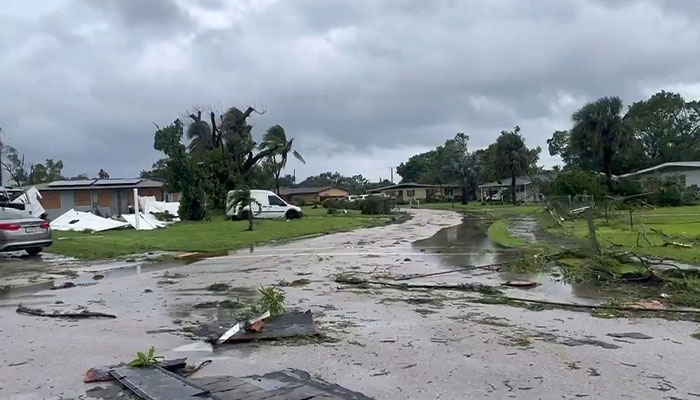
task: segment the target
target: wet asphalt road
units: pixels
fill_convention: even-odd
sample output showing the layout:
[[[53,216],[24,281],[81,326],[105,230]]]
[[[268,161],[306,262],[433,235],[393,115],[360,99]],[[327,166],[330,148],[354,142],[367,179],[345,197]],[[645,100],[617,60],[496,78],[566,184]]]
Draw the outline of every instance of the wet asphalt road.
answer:
[[[188,356],[190,363],[210,358],[214,361],[196,376],[261,374],[290,367],[302,369],[324,379],[380,399],[583,399],[696,399],[700,394],[696,368],[700,341],[689,336],[700,329],[695,323],[648,319],[599,319],[584,313],[553,310],[535,312],[506,306],[477,304],[467,300],[474,294],[451,292],[413,292],[385,289],[354,290],[332,282],[333,275],[344,272],[365,273],[383,276],[441,271],[458,265],[487,263],[518,256],[490,244],[475,220],[459,227],[461,216],[448,212],[416,210],[410,222],[253,249],[194,263],[139,267],[119,264],[90,265],[47,258],[46,269],[78,269],[81,273],[80,281],[89,282],[98,269],[104,276],[97,284],[56,291],[11,291],[0,298],[0,399],[70,398],[85,394],[84,373],[90,367],[130,360],[136,352],[155,345],[159,353],[171,357]],[[224,299],[253,300],[257,287],[302,278],[312,281],[306,286],[285,287],[287,307],[313,310],[321,328],[332,340],[319,343],[270,343],[229,345],[212,351],[211,346],[188,339],[180,329],[201,322],[227,319],[225,311],[194,309],[196,303]],[[606,294],[548,282],[546,277],[539,277],[545,284],[533,291],[509,290],[508,294],[594,303]],[[69,321],[20,315],[14,311],[18,303],[48,310],[74,310],[80,306],[117,315],[118,319]],[[421,279],[415,283],[455,283],[473,279],[496,285],[508,277],[476,271],[468,276],[457,274]],[[4,267],[9,260],[1,260],[0,272],[7,281],[29,276],[39,282],[41,273],[24,274]],[[235,289],[224,297],[204,290],[211,283],[228,283]],[[650,339],[613,338],[608,333],[640,332]],[[43,262],[20,260],[36,267]]]

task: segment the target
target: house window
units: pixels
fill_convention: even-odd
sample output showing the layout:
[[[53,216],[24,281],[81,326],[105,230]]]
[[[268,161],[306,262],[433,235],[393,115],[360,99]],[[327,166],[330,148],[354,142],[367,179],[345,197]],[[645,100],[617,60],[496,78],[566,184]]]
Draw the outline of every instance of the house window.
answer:
[[[407,190],[406,193],[407,197],[415,197],[415,190]]]
[[[110,190],[99,190],[98,193],[98,206],[103,207],[111,207],[112,203],[112,191]]]
[[[686,175],[684,174],[680,175],[678,177],[679,184],[684,187],[687,186],[686,183]]]
[[[91,193],[87,190],[75,190],[73,193],[73,206],[92,206],[92,198]]]
[[[453,194],[453,189],[449,188],[451,189],[444,189],[444,192],[446,196],[452,196]]]

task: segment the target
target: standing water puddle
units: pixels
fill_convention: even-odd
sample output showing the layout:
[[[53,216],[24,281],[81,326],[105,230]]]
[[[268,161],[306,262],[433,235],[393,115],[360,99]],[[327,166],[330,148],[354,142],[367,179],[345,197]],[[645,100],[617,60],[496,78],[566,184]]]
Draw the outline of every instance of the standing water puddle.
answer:
[[[414,242],[412,247],[433,256],[431,261],[446,269],[455,269],[463,267],[485,265],[504,262],[520,258],[523,254],[521,250],[502,247],[488,238],[487,231],[490,220],[467,214],[461,224],[440,230],[432,237]],[[537,282],[539,286],[529,289],[516,289],[504,287],[509,296],[552,301],[585,304],[597,304],[611,298],[625,297],[625,290],[619,287],[603,286],[598,283],[581,283],[571,284],[563,282],[558,268],[553,266],[551,271],[534,273],[509,271],[497,272],[481,269],[469,270],[427,279],[432,281],[443,282],[459,280],[480,283],[493,286],[499,286],[509,280],[523,280]]]

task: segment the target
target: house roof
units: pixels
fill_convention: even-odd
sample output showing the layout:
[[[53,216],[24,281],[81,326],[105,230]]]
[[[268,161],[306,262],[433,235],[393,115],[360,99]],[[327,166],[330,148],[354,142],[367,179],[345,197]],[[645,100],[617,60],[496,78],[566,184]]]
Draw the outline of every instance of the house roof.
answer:
[[[496,181],[483,184],[478,186],[479,188],[500,187],[509,187],[511,183],[511,178],[505,178],[500,181]],[[528,176],[520,176],[516,178],[516,185],[530,185],[533,183]]]
[[[326,187],[308,187],[280,188],[280,195],[284,195],[307,194],[315,194],[331,189],[336,189],[346,191],[345,189],[340,188],[332,186],[328,186]]]
[[[389,190],[409,188],[435,188],[435,189],[448,187],[446,188],[457,187],[461,185],[457,184],[445,184],[441,185],[433,184],[423,184],[411,182],[403,183],[394,185],[377,188],[368,190],[368,192],[372,193],[376,193],[385,190]]]
[[[67,180],[63,180],[33,185],[28,186],[35,186],[38,190],[43,191],[98,189],[121,189],[144,188],[156,188],[164,186],[164,182],[159,180],[144,178],[133,178],[129,179],[117,178],[99,179],[77,180],[73,181]]]
[[[660,170],[668,168],[691,169],[696,169],[700,168],[700,161],[684,161],[680,162],[668,162],[660,164],[656,166],[644,169],[634,172],[621,175],[617,176],[620,178],[635,177],[633,176],[642,175],[648,173],[656,172]]]

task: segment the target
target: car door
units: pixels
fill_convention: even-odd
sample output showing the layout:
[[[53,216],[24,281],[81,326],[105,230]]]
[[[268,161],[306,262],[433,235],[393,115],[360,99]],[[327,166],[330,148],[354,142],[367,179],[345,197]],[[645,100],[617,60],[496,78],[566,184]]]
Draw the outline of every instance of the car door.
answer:
[[[270,211],[265,213],[272,218],[281,218],[285,217],[286,212],[289,206],[281,199],[277,196],[272,194],[268,195],[268,199],[269,209],[263,211]]]

